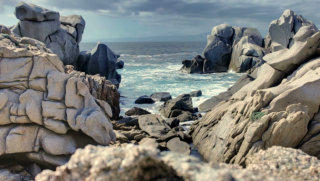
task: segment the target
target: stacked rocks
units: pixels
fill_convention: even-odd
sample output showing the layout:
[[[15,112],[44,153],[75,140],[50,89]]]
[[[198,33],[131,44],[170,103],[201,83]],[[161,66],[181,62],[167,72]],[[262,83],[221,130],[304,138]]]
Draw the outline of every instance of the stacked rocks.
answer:
[[[279,19],[272,21],[269,26],[268,35],[264,38],[262,38],[258,30],[253,28],[237,27],[224,24],[213,27],[211,34],[207,37],[207,45],[203,52],[203,58],[199,55],[192,60],[185,60],[182,62],[183,66],[181,70],[187,73],[207,73],[232,71],[237,72],[252,72],[255,68],[260,66],[265,63],[264,55],[280,50],[286,49],[292,47],[295,42],[304,41],[318,31],[318,28],[311,22],[290,10],[285,10]]]
[[[118,61],[119,55],[114,54],[106,45],[100,43],[90,52],[82,52],[80,55],[79,47],[85,27],[85,21],[80,15],[60,16],[59,12],[49,10],[45,8],[29,3],[21,2],[16,6],[15,13],[16,17],[20,20],[18,24],[12,28],[12,32],[17,36],[22,37],[29,37],[45,43],[46,47],[50,49],[54,53],[58,55],[65,65],[73,65],[75,69],[86,73],[92,75],[98,74],[111,81],[114,85],[119,86],[121,81],[121,77],[115,69],[122,68],[124,63],[122,61]],[[0,31],[6,31],[4,29]]]
[[[20,20],[18,24],[11,30],[17,35],[23,37],[28,37],[33,38],[45,43],[48,48],[60,57],[64,64],[69,64],[73,65],[77,60],[79,53],[79,45],[85,26],[85,22],[81,16],[74,15],[67,17],[60,17],[60,13],[53,11],[35,5],[22,2],[16,6],[15,13],[16,17]]]

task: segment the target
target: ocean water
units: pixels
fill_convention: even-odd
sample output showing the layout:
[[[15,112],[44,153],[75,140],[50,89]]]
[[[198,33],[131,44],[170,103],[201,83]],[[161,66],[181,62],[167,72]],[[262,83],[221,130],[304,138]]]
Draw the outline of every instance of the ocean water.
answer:
[[[231,73],[201,74],[186,74],[179,71],[182,65],[181,61],[185,59],[191,59],[196,55],[201,54],[206,44],[205,42],[116,42],[112,43],[106,43],[114,52],[120,55],[120,59],[126,63],[123,69],[118,71],[122,76],[122,80],[119,89],[121,96],[121,114],[135,106],[143,108],[156,114],[162,103],[157,102],[157,103],[150,105],[135,105],[134,102],[138,97],[145,95],[150,95],[155,92],[170,92],[173,97],[196,90],[201,90],[203,94],[201,97],[193,98],[193,104],[195,107],[207,99],[224,91],[234,84],[241,74]],[[79,46],[81,50],[90,50],[96,45],[93,43],[83,43]]]

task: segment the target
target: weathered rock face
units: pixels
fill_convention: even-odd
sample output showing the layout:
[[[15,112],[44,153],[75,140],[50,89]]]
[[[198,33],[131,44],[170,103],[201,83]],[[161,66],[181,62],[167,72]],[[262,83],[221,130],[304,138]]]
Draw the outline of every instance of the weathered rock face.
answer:
[[[289,48],[293,45],[294,41],[304,41],[309,37],[313,35],[314,33],[318,31],[318,29],[315,25],[315,24],[305,19],[300,15],[298,15],[294,12],[293,11],[288,9],[284,11],[284,12],[279,19],[272,21],[269,26],[269,31],[267,36],[265,40],[265,45],[267,49],[271,52],[277,51],[282,49]]]
[[[217,105],[199,121],[194,125],[192,134],[194,142],[205,159],[215,161],[231,163],[239,163],[243,164],[247,156],[251,155],[261,149],[265,149],[275,145],[296,148],[300,148],[305,152],[315,156],[319,156],[319,132],[315,115],[319,112],[320,100],[320,78],[319,74],[320,68],[320,58],[309,59],[317,55],[317,48],[320,43],[320,32],[318,32],[304,42],[300,41],[296,41],[290,49],[285,49],[275,52],[269,54],[263,58],[266,62],[264,65],[258,68],[257,78],[237,91],[231,98]]]
[[[85,21],[81,16],[73,15],[66,17],[60,17],[60,14],[57,12],[49,10],[33,4],[21,2],[16,6],[15,13],[16,17],[21,21],[12,30],[16,36],[27,37],[33,38],[45,43],[48,48],[60,57],[64,64],[69,64],[74,65],[77,60],[79,53],[79,44],[81,40],[85,25]]]
[[[198,159],[194,157],[172,152],[160,152],[150,145],[143,145],[137,146],[131,144],[123,147],[100,147],[88,146],[84,149],[80,149],[73,155],[71,159],[65,166],[58,167],[56,171],[44,171],[36,177],[36,181],[57,180],[132,180],[154,180],[158,179],[165,180],[188,180],[192,181],[201,180],[257,180],[268,180],[272,181],[281,180],[317,180],[319,177],[319,171],[320,162],[315,158],[307,155],[300,151],[286,148],[274,147],[266,151],[260,152],[252,157],[251,162],[247,164],[247,169],[243,169],[236,165],[214,164],[203,163]]]
[[[44,165],[60,165],[65,163],[68,158],[76,149],[89,143],[107,145],[116,138],[112,129],[112,125],[109,120],[113,115],[111,107],[107,102],[98,100],[92,96],[84,78],[65,73],[64,67],[62,62],[56,55],[51,53],[41,42],[33,39],[12,37],[4,34],[0,34],[0,119],[0,157],[8,156],[23,155],[23,161],[29,160]]]
[[[83,72],[75,71],[72,66],[68,65],[64,68],[66,69],[66,73],[75,76],[83,78],[84,82],[89,88],[91,94],[97,99],[98,99],[98,103],[100,104],[100,100],[105,101],[111,106],[112,112],[112,118],[114,119],[118,119],[120,112],[120,108],[119,104],[120,98],[120,94],[117,89],[117,87],[104,77],[97,75],[90,75],[86,74]]]
[[[118,86],[120,84],[121,80],[121,75],[118,74],[116,70],[118,66],[116,66],[119,56],[114,53],[113,52],[107,45],[100,43],[98,43],[94,49],[92,49],[90,53],[88,52],[82,52],[79,56],[77,64],[78,70],[85,72],[88,74],[92,75],[99,74],[105,77],[109,80],[114,84]]]

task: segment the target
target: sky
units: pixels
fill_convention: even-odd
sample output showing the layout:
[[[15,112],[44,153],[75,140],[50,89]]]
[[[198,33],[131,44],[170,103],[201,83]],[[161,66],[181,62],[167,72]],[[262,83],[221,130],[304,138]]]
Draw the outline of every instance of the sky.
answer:
[[[169,40],[194,38],[205,39],[205,35],[209,33],[214,26],[224,23],[236,26],[256,27],[264,37],[267,32],[269,23],[280,16],[285,9],[292,9],[298,14],[302,15],[307,19],[314,22],[316,25],[320,25],[320,12],[319,8],[320,0],[25,0],[25,2],[29,2],[60,12],[60,15],[66,15],[77,14],[82,15],[86,22],[86,28],[83,37],[83,42],[108,41],[127,41],[125,40],[143,41],[149,39]],[[14,11],[14,7],[20,1],[16,0],[0,0],[0,24],[9,25],[15,25],[19,21],[15,18]]]

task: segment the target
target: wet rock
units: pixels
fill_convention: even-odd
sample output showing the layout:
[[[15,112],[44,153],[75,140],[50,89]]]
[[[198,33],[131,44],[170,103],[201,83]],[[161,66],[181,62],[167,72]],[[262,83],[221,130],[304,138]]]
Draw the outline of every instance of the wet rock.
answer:
[[[162,119],[161,116],[157,115],[150,114],[148,115],[143,115],[138,118],[139,126],[139,127],[149,135],[160,140],[167,140],[175,136],[177,134],[166,124],[165,120]]]
[[[117,73],[116,68],[116,64],[119,57],[119,55],[115,54],[107,45],[100,43],[98,43],[95,48],[91,50],[90,54],[88,53],[87,53],[83,56],[89,57],[91,58],[84,58],[84,59],[89,62],[84,62],[85,66],[85,72],[88,74],[93,75],[98,74],[105,77],[109,80],[115,85],[119,85],[121,81],[121,76]]]
[[[174,99],[168,101],[164,103],[164,104],[160,109],[161,114],[165,117],[168,118],[176,117],[182,114],[184,112],[182,111],[187,111],[193,113],[197,111],[193,108],[192,100],[190,94],[183,94]]]
[[[182,61],[183,66],[182,66],[181,70],[182,72],[191,74],[192,73],[204,73],[204,65],[205,59],[203,58],[199,55],[198,55],[191,60],[186,60]]]
[[[139,97],[135,102],[135,104],[153,104],[155,101],[153,99],[146,95]]]
[[[169,92],[156,92],[158,93],[153,93],[150,97],[155,101],[161,101],[165,102],[171,99],[172,99],[172,98]]]
[[[196,90],[198,91],[192,91],[190,94],[191,97],[198,97],[202,96],[202,91],[200,90]]]
[[[135,107],[131,109],[126,112],[125,115],[130,116],[137,116],[142,115],[151,114],[151,113],[141,108]]]
[[[117,61],[116,64],[116,69],[122,69],[124,67],[124,63],[121,59],[120,61]]]

